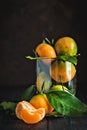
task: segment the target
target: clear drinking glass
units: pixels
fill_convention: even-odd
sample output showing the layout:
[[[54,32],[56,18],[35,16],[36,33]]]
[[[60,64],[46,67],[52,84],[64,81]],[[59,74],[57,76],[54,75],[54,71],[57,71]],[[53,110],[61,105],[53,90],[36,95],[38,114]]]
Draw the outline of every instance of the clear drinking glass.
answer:
[[[45,92],[49,90],[53,85],[61,85],[66,87],[67,89],[68,87],[69,92],[75,95],[76,93],[76,66],[70,62],[66,61],[58,60],[56,58],[54,59],[50,58],[46,58],[40,59],[38,58],[36,62],[36,69],[37,83],[39,91],[42,92],[40,91],[45,91]]]

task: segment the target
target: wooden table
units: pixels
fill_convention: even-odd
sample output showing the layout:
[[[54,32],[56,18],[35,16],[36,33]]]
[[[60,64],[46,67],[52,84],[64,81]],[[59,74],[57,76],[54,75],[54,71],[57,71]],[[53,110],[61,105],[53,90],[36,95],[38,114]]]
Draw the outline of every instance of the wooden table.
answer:
[[[0,130],[87,130],[87,115],[79,117],[67,117],[61,118],[63,117],[59,118],[45,118],[40,122],[36,124],[32,125],[29,125],[18,119],[14,116],[9,116],[7,113],[6,115],[2,109],[0,109]],[[1,88],[0,95],[0,100],[14,100],[12,99],[17,98],[18,94],[24,89],[21,89],[21,91],[19,91],[20,89],[20,87],[18,88],[6,87],[4,88],[5,87]],[[86,103],[87,103],[87,98],[86,93],[84,96],[84,93],[78,93],[77,95],[80,99]]]

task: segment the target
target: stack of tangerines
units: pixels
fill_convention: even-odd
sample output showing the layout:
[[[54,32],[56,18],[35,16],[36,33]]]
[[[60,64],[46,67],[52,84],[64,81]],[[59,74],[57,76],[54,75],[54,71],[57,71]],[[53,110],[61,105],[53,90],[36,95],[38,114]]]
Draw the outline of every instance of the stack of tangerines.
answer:
[[[73,79],[76,73],[76,68],[74,64],[70,62],[66,61],[60,60],[60,62],[57,62],[57,60],[54,60],[59,56],[66,56],[73,57],[77,55],[77,45],[74,39],[70,37],[61,37],[63,38],[59,38],[54,45],[49,44],[44,42],[37,45],[37,48],[36,46],[35,51],[39,58],[41,57],[42,58],[43,56],[43,60],[44,64],[50,64],[51,62],[50,74],[51,78],[57,82],[60,82],[65,83]],[[68,91],[68,90],[65,86],[59,85],[52,86],[52,85],[49,81],[49,77],[43,72],[42,72],[37,75],[36,83],[37,89],[39,93],[38,94],[33,96],[29,102],[25,101],[18,102],[18,103],[15,110],[16,114],[17,117],[25,122],[29,124],[33,124],[38,122],[42,120],[45,116],[47,114],[51,113],[54,109],[49,102],[46,96],[45,92],[49,91],[51,85],[51,89],[60,89],[60,90],[64,89],[64,91]],[[68,66],[71,66],[71,69],[68,69],[68,73],[67,75],[66,68],[66,64],[68,64]],[[47,81],[44,84],[44,88],[42,85],[44,80],[45,81]],[[44,89],[42,92],[42,86]],[[69,75],[70,73],[70,77]],[[50,59],[52,60],[49,60]]]

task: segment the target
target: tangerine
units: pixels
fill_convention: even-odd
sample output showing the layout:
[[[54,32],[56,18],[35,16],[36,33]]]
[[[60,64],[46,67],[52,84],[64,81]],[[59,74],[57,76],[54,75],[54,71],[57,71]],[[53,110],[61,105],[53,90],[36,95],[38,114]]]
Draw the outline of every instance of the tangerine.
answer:
[[[54,60],[55,57],[56,59],[56,53],[54,48],[50,45],[46,43],[42,43],[38,44],[36,48],[36,52],[38,55],[39,56],[47,59],[42,60],[46,63],[49,63]],[[48,60],[48,58],[49,58],[49,59]]]
[[[69,37],[65,36],[67,37],[63,37],[59,38],[55,44],[54,48],[55,48],[57,54],[60,55],[64,55],[73,56],[77,54],[77,44],[73,38]]]
[[[16,107],[15,112],[17,117],[25,122],[25,123],[32,124],[38,123],[40,121],[45,117],[45,109],[43,108],[39,108],[37,109],[30,104],[29,102],[25,101],[22,101],[18,102],[18,103]]]
[[[38,108],[36,109],[43,107],[41,108],[45,108],[45,113],[47,114],[53,111],[54,109],[49,102],[46,96],[46,94],[40,94],[33,96],[31,100],[30,101],[31,104],[36,108]]]
[[[57,61],[55,61],[51,64],[50,73],[50,74],[52,78],[53,79],[58,82],[63,83],[65,83],[73,79],[76,73],[76,69],[74,65],[70,62],[66,61],[67,62],[61,61],[60,62],[56,60]]]

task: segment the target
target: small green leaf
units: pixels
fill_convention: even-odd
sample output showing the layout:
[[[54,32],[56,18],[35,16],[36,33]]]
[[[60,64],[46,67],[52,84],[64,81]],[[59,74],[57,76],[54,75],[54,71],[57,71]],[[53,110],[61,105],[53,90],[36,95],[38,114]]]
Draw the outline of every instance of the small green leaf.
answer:
[[[34,85],[30,85],[32,86],[27,87],[24,91],[19,98],[19,102],[21,100],[24,100],[29,101],[31,98],[36,92],[36,86]]]
[[[36,89],[35,85],[32,85],[30,86],[24,90],[24,91],[21,95],[16,102],[8,101],[1,101],[0,103],[0,107],[2,107],[4,111],[5,109],[6,113],[7,111],[11,113],[12,114],[13,114],[15,113],[15,109],[18,102],[24,100],[29,101],[34,94],[36,93]]]
[[[77,60],[76,56],[72,56],[63,55],[59,56],[56,58],[59,60],[68,61],[76,65],[77,65]]]
[[[48,73],[46,73],[43,71],[41,72],[37,75],[36,84],[37,82],[37,90],[41,93],[46,92],[44,93],[48,92],[52,84],[52,82],[50,78],[47,74]]]
[[[28,59],[33,60],[37,60],[38,58],[38,57],[26,56],[24,56]]]
[[[13,112],[15,111],[15,108],[17,103],[15,102],[7,101],[3,101],[0,103],[0,107],[1,107],[5,110],[9,110]]]
[[[51,41],[46,37],[47,38],[43,39],[43,43],[45,43],[49,44],[53,46],[54,44],[54,39],[51,40]]]
[[[27,59],[32,60],[39,60],[44,59],[48,59],[48,57],[35,57],[29,56],[25,56]]]
[[[46,36],[45,41],[50,44],[51,44],[51,42]]]
[[[49,101],[56,111],[65,116],[77,116],[81,115],[85,113],[87,113],[87,105],[83,103],[76,97],[68,92],[64,91],[53,91],[55,92],[50,92],[46,94]]]

